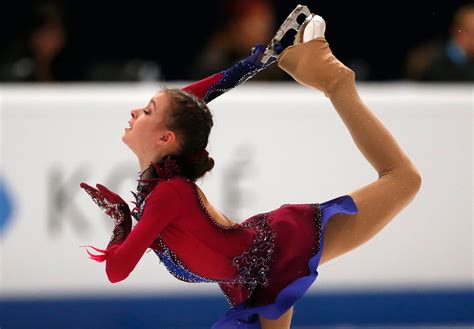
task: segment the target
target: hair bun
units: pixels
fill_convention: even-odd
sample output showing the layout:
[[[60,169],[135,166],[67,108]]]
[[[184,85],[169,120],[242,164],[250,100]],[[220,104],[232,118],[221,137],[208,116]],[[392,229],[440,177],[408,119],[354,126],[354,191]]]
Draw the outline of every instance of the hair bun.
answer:
[[[194,153],[187,157],[187,161],[191,163],[195,162],[198,159],[200,159],[204,157],[205,155],[207,158],[209,153],[204,149],[203,149]]]
[[[207,151],[206,152],[202,152],[197,156],[193,158],[193,162],[188,164],[191,172],[192,172],[192,176],[196,177],[197,178],[202,176],[213,168],[215,163],[212,157],[210,157]]]

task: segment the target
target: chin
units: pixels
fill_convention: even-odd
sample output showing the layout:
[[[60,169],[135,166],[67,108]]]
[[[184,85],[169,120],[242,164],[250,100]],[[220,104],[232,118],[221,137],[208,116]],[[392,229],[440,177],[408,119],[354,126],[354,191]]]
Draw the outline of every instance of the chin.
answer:
[[[126,138],[122,137],[122,139],[123,143],[132,151],[132,154],[133,152],[136,156],[137,154],[135,150],[131,145],[127,143]]]
[[[123,143],[129,147],[131,149],[132,149],[127,140],[126,134],[124,134],[121,139]]]

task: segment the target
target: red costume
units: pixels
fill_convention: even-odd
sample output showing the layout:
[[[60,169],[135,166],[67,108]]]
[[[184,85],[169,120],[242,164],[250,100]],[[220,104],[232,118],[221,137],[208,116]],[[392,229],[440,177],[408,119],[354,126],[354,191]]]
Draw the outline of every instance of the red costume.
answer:
[[[129,275],[148,248],[152,248],[172,275],[181,280],[189,282],[214,282],[219,284],[231,307],[212,328],[260,328],[258,314],[270,319],[276,319],[284,313],[307,291],[318,275],[317,268],[322,253],[324,225],[334,213],[356,214],[358,209],[349,194],[318,204],[285,204],[273,210],[255,215],[231,227],[220,225],[208,212],[199,196],[195,183],[182,175],[180,163],[168,155],[159,163],[153,163],[139,178],[134,209],[130,211],[125,201],[102,185],[97,185],[97,190],[84,183],[80,184],[99,206],[117,222],[107,249],[94,249],[103,253],[99,255],[88,254],[97,261],[106,261],[106,272],[111,283],[121,281]],[[230,69],[184,88],[187,92],[192,92],[207,102],[251,77],[263,67],[256,64],[259,58],[254,54],[247,59],[238,63]],[[132,230],[132,215],[138,222]]]
[[[215,282],[219,284],[232,308],[213,328],[259,328],[259,323],[256,314],[271,318],[279,317],[301,297],[315,279],[323,242],[323,228],[328,219],[335,213],[357,213],[357,209],[351,197],[347,195],[330,200],[322,204],[285,204],[271,211],[257,214],[231,227],[220,224],[210,215],[199,196],[195,183],[179,174],[178,170],[168,171],[176,165],[175,160],[167,159],[163,170],[155,164],[147,170],[153,170],[152,179],[139,179],[136,208],[132,212],[138,222],[135,227],[113,238],[106,250],[97,249],[102,255],[90,255],[97,261],[106,261],[106,272],[111,283],[124,280],[132,271],[147,249],[152,247],[170,273],[179,279],[188,282]]]

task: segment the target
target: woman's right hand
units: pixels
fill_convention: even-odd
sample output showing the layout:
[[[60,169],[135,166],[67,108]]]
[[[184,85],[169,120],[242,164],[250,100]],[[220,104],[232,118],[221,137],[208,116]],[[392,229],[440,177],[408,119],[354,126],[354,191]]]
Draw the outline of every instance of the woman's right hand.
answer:
[[[131,213],[128,204],[117,194],[111,191],[106,187],[100,184],[96,184],[97,189],[85,183],[81,183],[80,186],[82,188],[87,192],[94,202],[98,205],[101,210],[115,220],[116,224],[120,224],[126,220],[131,222]]]
[[[91,258],[102,263],[107,257],[108,251],[111,246],[122,243],[131,231],[132,225],[131,212],[127,203],[117,194],[111,191],[106,187],[100,184],[96,184],[96,188],[93,187],[85,183],[81,183],[80,187],[84,189],[103,212],[112,218],[116,222],[106,250],[103,250],[90,246],[96,250],[102,252],[102,255],[95,255],[87,251],[90,257]]]

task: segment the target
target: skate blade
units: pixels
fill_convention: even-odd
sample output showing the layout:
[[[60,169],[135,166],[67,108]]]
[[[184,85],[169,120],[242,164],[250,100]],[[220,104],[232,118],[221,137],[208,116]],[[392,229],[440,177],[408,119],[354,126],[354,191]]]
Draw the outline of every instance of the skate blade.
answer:
[[[260,61],[263,65],[267,64],[272,58],[276,58],[278,55],[275,49],[275,43],[280,42],[288,31],[292,29],[298,33],[302,27],[308,20],[311,15],[311,13],[307,6],[303,5],[298,5],[288,16],[278,30],[275,35],[266,48],[262,57]],[[303,23],[298,23],[297,19],[301,15],[305,15],[305,19]]]

